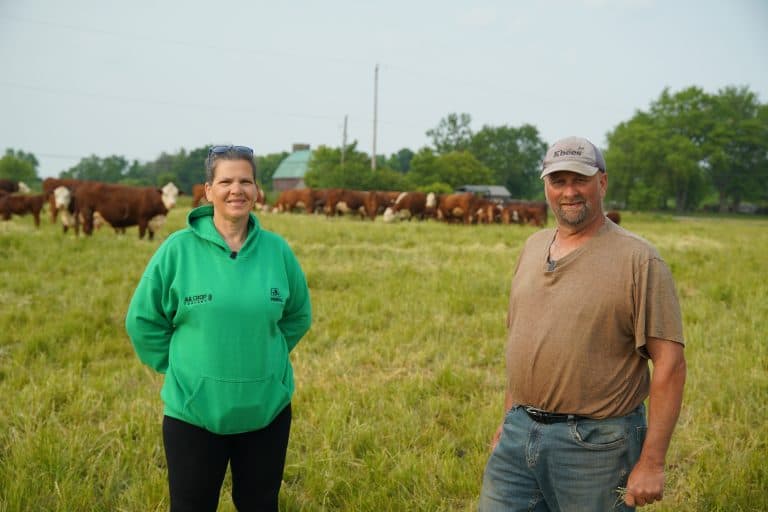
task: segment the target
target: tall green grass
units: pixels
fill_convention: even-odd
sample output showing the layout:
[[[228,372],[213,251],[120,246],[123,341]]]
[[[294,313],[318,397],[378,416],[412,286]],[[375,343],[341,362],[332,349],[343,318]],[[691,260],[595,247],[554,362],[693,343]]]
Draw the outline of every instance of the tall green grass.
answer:
[[[314,305],[314,327],[292,354],[298,386],[280,509],[288,511],[430,511],[475,509],[490,438],[502,416],[506,302],[513,266],[521,245],[534,228],[514,226],[463,226],[414,222],[395,225],[299,215],[261,215],[262,224],[290,241],[307,274]],[[38,231],[30,218],[15,218],[0,227],[0,511],[164,511],[168,506],[161,432],[160,377],[139,364],[122,327],[125,309],[143,268],[159,242],[139,241],[135,228],[122,237],[105,228],[90,238],[67,236],[46,220]],[[766,219],[693,219],[623,214],[624,225],[654,243],[673,269],[683,307],[689,374],[683,410],[670,450],[667,491],[664,501],[651,509],[674,511],[742,511],[767,509],[768,413],[768,287],[764,262],[768,249]],[[184,225],[185,205],[171,212],[165,234]],[[228,477],[222,495],[221,511],[232,511]]]

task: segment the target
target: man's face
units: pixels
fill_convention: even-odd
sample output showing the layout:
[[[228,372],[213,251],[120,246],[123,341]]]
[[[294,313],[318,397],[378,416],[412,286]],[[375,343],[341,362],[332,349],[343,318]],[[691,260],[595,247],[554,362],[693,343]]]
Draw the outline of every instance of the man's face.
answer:
[[[559,224],[575,228],[584,227],[596,219],[598,215],[603,215],[602,203],[607,187],[607,177],[605,173],[599,172],[593,176],[586,176],[578,173],[567,171],[558,171],[544,177],[546,198]]]

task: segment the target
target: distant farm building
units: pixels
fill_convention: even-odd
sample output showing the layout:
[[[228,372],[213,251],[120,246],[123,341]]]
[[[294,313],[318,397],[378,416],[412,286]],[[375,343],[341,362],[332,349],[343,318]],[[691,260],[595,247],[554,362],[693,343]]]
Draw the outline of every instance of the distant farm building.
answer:
[[[506,202],[512,199],[511,194],[506,187],[493,185],[464,185],[456,189],[456,192],[470,192],[495,202]]]
[[[308,169],[308,164],[312,153],[308,144],[293,144],[292,153],[283,160],[280,164],[272,177],[273,188],[276,192],[305,187],[304,177]]]

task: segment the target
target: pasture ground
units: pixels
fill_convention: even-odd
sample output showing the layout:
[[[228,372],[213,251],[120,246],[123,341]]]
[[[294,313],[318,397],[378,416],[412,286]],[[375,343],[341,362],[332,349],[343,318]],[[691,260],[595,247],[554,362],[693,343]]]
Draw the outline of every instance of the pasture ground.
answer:
[[[297,382],[293,424],[281,501],[283,511],[422,511],[475,510],[490,438],[502,416],[504,376],[504,324],[509,283],[520,245],[536,228],[515,226],[463,226],[415,222],[393,225],[309,216],[261,214],[263,226],[283,235],[292,245],[307,274],[314,305],[314,327],[292,354]],[[147,261],[160,242],[138,241],[136,227],[118,237],[107,227],[90,238],[66,236],[46,218],[37,230],[30,217],[15,217],[0,227],[0,511],[161,511],[168,507],[161,434],[160,377],[138,363],[123,329],[126,306]],[[681,511],[740,511],[768,509],[768,413],[768,283],[765,260],[768,250],[767,219],[682,218],[622,213],[622,225],[653,242],[673,269],[683,309],[689,371],[683,410],[668,458],[668,485],[664,501],[648,510]],[[172,213],[160,237],[182,226],[189,206],[183,201]],[[222,496],[221,511],[232,511],[228,476]]]

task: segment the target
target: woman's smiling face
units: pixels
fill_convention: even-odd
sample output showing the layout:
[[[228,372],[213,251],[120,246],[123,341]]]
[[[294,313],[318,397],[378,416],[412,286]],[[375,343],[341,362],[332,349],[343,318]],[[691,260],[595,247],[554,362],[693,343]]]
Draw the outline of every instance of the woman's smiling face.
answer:
[[[216,163],[213,182],[205,184],[206,197],[208,201],[212,203],[215,212],[223,218],[230,221],[236,221],[247,218],[253,206],[257,190],[257,186],[253,174],[253,169],[249,162],[241,159],[230,160],[222,159]]]

